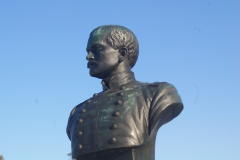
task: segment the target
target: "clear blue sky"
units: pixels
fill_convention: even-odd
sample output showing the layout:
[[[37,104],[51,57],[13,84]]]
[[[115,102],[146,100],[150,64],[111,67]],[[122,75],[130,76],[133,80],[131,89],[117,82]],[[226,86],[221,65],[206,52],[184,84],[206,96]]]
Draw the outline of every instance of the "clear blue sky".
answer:
[[[69,158],[66,154],[70,152],[70,142],[65,131],[69,114],[74,106],[91,97],[95,93],[101,91],[100,80],[90,77],[88,73],[85,49],[90,32],[95,28],[101,25],[111,24],[122,25],[132,30],[137,36],[140,46],[140,54],[137,64],[133,69],[137,80],[145,82],[165,81],[173,84],[178,90],[182,98],[185,107],[181,115],[169,123],[160,128],[156,142],[156,160],[240,160],[240,45],[240,0],[183,0],[133,1],[129,0],[113,1],[62,0],[56,1],[33,1],[27,0],[15,1],[0,0],[0,153],[8,160],[68,160]]]

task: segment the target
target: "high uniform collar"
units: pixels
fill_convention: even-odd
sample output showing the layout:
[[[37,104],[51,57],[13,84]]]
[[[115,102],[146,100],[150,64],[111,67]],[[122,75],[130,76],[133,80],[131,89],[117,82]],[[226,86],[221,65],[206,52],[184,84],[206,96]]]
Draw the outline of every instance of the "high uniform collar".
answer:
[[[132,71],[128,71],[126,72],[122,72],[118,74],[111,77],[109,83],[109,88],[107,87],[106,86],[104,81],[101,82],[102,84],[103,91],[110,89],[115,88],[124,84],[131,82],[136,81],[134,74]]]

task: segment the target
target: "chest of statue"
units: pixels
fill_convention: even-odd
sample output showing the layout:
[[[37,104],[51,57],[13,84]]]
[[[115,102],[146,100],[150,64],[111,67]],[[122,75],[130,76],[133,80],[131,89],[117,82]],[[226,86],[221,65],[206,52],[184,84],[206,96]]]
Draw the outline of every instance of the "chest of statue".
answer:
[[[130,147],[138,146],[142,144],[149,136],[148,123],[149,125],[149,109],[151,101],[151,97],[154,91],[147,89],[148,83],[134,82],[120,87],[102,92],[86,101],[82,105],[77,106],[72,117],[70,129],[72,148],[72,154],[76,156],[104,150],[108,149]]]

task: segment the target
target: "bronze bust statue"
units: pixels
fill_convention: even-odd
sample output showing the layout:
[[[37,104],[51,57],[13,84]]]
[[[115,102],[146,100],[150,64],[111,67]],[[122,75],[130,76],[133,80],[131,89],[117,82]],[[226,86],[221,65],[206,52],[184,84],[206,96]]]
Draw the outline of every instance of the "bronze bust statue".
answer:
[[[90,76],[102,79],[102,83],[103,91],[95,94],[87,100],[74,107],[70,114],[67,127],[67,135],[71,141],[72,157],[78,160],[155,160],[155,140],[158,129],[163,125],[179,115],[183,109],[183,105],[180,97],[174,86],[165,82],[160,82],[148,83],[136,81],[134,74],[131,69],[135,64],[137,60],[139,52],[139,46],[136,36],[128,29],[124,27],[115,25],[104,25],[93,30],[90,35],[87,46],[87,59]]]

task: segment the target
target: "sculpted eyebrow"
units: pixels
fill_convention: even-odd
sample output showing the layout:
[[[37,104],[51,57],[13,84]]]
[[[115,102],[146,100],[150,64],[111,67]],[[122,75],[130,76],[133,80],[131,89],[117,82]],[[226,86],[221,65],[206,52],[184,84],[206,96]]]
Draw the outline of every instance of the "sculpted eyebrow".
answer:
[[[104,48],[104,46],[100,44],[95,44],[90,48]]]
[[[91,50],[93,50],[97,48],[105,48],[105,46],[101,44],[94,44],[88,48],[86,48],[86,51],[89,52]]]

